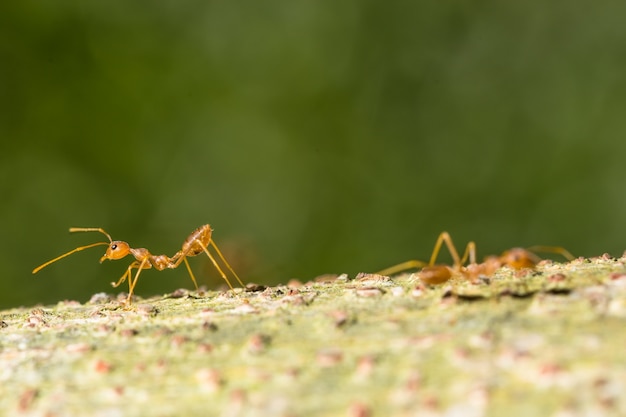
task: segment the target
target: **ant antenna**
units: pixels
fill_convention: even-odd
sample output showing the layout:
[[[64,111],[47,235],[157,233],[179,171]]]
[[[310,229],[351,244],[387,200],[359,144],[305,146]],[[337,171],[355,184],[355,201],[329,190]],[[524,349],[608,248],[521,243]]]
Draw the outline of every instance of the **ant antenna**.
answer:
[[[38,272],[42,269],[51,264],[57,261],[74,253],[97,246],[108,245],[112,242],[111,236],[101,228],[83,228],[71,227],[69,230],[70,233],[79,232],[84,232],[97,231],[105,235],[109,240],[109,242],[99,242],[92,244],[76,248],[49,261],[33,269],[32,273],[34,274]]]
[[[70,227],[69,231],[70,233],[79,232],[87,232],[96,231],[101,233],[105,235],[108,239],[110,243],[112,243],[112,239],[108,233],[106,232],[101,228],[88,228],[74,227]]]

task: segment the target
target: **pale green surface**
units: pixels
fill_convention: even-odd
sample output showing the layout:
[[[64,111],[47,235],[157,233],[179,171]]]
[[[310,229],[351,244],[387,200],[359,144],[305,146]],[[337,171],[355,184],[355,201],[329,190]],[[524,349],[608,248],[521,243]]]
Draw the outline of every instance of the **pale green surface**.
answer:
[[[558,415],[563,412],[615,415],[626,414],[626,358],[623,353],[626,342],[626,258],[578,260],[566,265],[545,263],[535,275],[514,278],[508,270],[500,270],[488,284],[473,285],[459,281],[421,291],[415,275],[406,274],[392,279],[376,276],[312,283],[293,290],[284,286],[236,295],[229,293],[182,293],[183,297],[139,300],[127,310],[114,301],[83,304],[68,302],[50,306],[0,311],[0,409],[9,415],[145,415],[294,416],[317,415],[398,415],[470,416],[493,415]],[[565,281],[553,278],[562,271]]]

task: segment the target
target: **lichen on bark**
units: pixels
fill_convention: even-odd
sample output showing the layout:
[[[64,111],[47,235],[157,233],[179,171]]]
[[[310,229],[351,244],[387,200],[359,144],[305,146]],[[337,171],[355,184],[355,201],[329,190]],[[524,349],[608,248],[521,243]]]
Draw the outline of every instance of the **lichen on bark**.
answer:
[[[457,279],[438,286],[424,286],[413,273],[392,277],[364,274],[351,279],[342,274],[299,285],[267,287],[253,286],[244,292],[180,291],[165,296],[139,299],[127,307],[115,297],[101,294],[84,303],[66,301],[50,306],[11,309],[0,312],[0,408],[8,414],[75,416],[82,415],[262,415],[285,416],[324,415],[555,415],[559,413],[626,415],[626,357],[622,354],[626,341],[626,260],[603,257],[564,264],[546,262],[524,275],[502,268],[493,277],[473,283]]]

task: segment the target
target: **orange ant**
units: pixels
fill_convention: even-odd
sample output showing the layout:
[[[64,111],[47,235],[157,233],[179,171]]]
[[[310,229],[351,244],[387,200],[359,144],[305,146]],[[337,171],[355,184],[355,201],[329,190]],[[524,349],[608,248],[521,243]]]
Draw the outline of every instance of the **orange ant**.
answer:
[[[449,234],[444,231],[439,235],[430,259],[428,263],[416,260],[410,260],[382,270],[377,274],[384,275],[392,275],[413,268],[421,268],[417,275],[424,284],[440,284],[446,282],[455,275],[460,275],[473,282],[480,276],[490,276],[503,265],[516,270],[527,268],[534,268],[541,259],[533,252],[550,252],[559,254],[570,261],[575,258],[568,251],[561,247],[543,246],[535,246],[527,249],[521,248],[513,248],[504,252],[498,256],[493,255],[486,258],[483,263],[476,263],[476,245],[472,240],[468,243],[462,256],[460,258]],[[453,266],[444,265],[435,263],[443,243],[445,243],[453,259]],[[464,263],[469,260],[468,264],[464,266]]]
[[[131,248],[127,242],[113,240],[108,233],[101,228],[83,228],[73,227],[69,229],[70,233],[79,232],[100,232],[108,238],[109,242],[100,242],[76,248],[49,261],[35,268],[32,272],[34,274],[49,265],[76,252],[93,247],[103,245],[108,246],[106,252],[100,259],[100,263],[107,259],[114,260],[119,260],[130,254],[136,259],[130,264],[122,277],[116,282],[111,283],[112,287],[117,287],[127,279],[129,283],[129,292],[126,303],[130,304],[136,283],[142,270],[153,268],[161,271],[167,268],[172,269],[177,268],[183,260],[197,291],[198,287],[197,282],[188,262],[187,257],[197,256],[203,252],[207,255],[221,276],[232,290],[234,289],[225,273],[208,250],[209,246],[213,247],[219,257],[241,286],[245,287],[243,283],[225,259],[212,238],[213,229],[207,223],[193,231],[184,242],[181,249],[171,257],[164,255],[152,255],[146,248]],[[132,279],[132,269],[137,269],[136,275]]]

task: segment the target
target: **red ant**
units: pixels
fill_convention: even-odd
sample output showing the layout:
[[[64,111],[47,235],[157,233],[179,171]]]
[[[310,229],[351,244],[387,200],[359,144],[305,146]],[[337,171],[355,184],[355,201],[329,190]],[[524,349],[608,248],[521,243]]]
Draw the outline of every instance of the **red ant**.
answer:
[[[121,241],[113,241],[109,234],[101,228],[81,228],[73,227],[68,230],[72,232],[90,232],[94,231],[102,233],[108,238],[109,242],[100,242],[76,248],[49,261],[35,268],[32,272],[34,274],[49,265],[76,252],[93,247],[103,245],[108,246],[106,252],[100,259],[100,263],[107,259],[114,260],[119,260],[130,254],[136,259],[130,264],[122,277],[116,282],[111,283],[112,287],[117,287],[127,279],[129,283],[129,292],[126,303],[130,304],[136,283],[142,270],[153,268],[161,271],[167,268],[172,269],[177,268],[183,260],[197,291],[198,287],[197,282],[186,258],[196,256],[203,252],[207,255],[221,276],[232,290],[234,289],[228,278],[207,248],[212,246],[218,256],[243,288],[243,283],[225,259],[212,238],[213,229],[207,224],[195,229],[184,242],[181,249],[171,257],[164,255],[152,255],[146,248],[131,248],[127,242]],[[132,279],[132,269],[137,269],[136,275]]]
[[[430,259],[428,263],[416,260],[410,260],[382,270],[377,274],[384,275],[392,275],[413,268],[421,268],[417,275],[424,284],[442,284],[454,276],[459,275],[473,282],[480,276],[490,276],[503,265],[516,270],[527,268],[534,268],[541,259],[533,252],[550,252],[560,254],[571,262],[574,258],[565,248],[546,246],[535,246],[527,249],[519,248],[513,248],[504,252],[498,256],[493,255],[486,258],[483,263],[476,263],[476,245],[472,240],[467,244],[463,256],[460,258],[449,234],[444,231],[439,235]],[[453,266],[434,264],[443,243],[445,243],[453,259]],[[468,264],[464,266],[464,263],[469,260]]]

